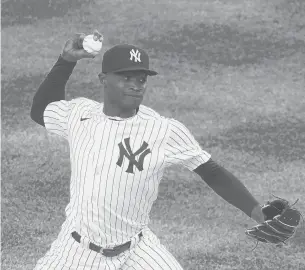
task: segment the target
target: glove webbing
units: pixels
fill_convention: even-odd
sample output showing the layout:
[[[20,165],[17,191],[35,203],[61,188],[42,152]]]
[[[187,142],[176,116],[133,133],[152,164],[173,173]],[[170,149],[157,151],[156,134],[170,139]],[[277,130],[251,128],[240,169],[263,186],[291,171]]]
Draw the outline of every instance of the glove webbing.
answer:
[[[300,200],[298,199],[291,205],[288,204],[290,203],[286,200],[282,198],[278,197],[273,194],[271,195],[278,199],[283,200],[289,207],[290,208],[294,205]],[[276,244],[276,247],[281,247],[283,244],[286,245],[288,244],[286,242],[279,239],[280,242],[281,240],[281,244]],[[260,241],[258,240],[256,240],[256,244],[254,248],[251,251],[255,250],[258,245]],[[300,214],[302,218],[304,223],[304,218],[302,214],[300,212]],[[273,204],[273,208],[274,207],[280,211],[280,209],[276,208]],[[267,204],[270,203],[268,200]],[[297,210],[298,209],[292,208],[293,209]],[[264,240],[263,238],[262,240]]]

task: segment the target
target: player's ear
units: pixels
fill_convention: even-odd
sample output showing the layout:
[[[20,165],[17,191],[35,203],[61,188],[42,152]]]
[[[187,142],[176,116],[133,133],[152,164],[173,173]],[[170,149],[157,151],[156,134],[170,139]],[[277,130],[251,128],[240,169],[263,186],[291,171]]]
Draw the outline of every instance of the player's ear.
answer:
[[[106,82],[105,78],[106,78],[105,74],[101,72],[101,73],[98,74],[99,79],[102,84],[105,84],[105,80]]]

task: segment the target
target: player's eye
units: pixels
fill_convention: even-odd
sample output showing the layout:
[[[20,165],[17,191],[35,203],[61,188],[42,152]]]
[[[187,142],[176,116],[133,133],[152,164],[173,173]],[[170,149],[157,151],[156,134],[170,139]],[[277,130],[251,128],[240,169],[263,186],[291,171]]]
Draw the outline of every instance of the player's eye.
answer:
[[[142,83],[144,83],[148,80],[145,78],[141,78],[138,80]]]
[[[146,83],[147,79],[146,77],[141,77],[139,78],[135,78],[137,81],[143,84]],[[123,81],[130,81],[133,77],[132,76],[124,75],[123,79],[125,80]]]

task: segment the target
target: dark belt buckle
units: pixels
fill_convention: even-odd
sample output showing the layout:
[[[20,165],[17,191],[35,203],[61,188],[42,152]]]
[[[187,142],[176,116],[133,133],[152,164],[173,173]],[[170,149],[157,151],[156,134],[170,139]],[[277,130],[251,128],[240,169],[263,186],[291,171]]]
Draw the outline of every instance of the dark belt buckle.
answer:
[[[125,246],[118,246],[120,247],[115,247],[112,249],[101,249],[100,252],[101,253],[105,256],[108,257],[114,257],[118,255],[126,250],[127,250],[127,249],[123,247]]]

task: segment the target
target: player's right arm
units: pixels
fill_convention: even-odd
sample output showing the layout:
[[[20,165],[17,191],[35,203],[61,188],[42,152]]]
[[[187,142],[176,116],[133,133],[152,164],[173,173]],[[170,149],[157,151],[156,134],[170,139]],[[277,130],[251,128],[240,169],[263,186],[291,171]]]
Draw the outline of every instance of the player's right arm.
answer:
[[[82,42],[85,36],[84,34],[76,34],[73,38],[68,40],[65,44],[63,51],[54,66],[39,87],[33,99],[30,115],[32,120],[59,135],[64,136],[67,130],[67,121],[70,109],[70,102],[65,100],[65,86],[78,60],[85,58],[94,58],[94,56],[85,51],[82,47]],[[102,35],[97,31],[93,32],[98,38],[102,38]]]
[[[49,118],[54,119],[54,122],[59,122],[57,123],[63,122],[67,114],[68,106],[67,101],[65,101],[65,87],[68,80],[73,70],[76,65],[76,62],[71,62],[67,61],[60,55],[57,61],[49,73],[39,87],[38,90],[34,96],[31,109],[30,115],[32,120],[41,125],[45,127],[47,121],[49,121]],[[48,111],[49,111],[48,116],[44,120],[44,113],[47,106],[55,101],[54,106],[49,106]]]

